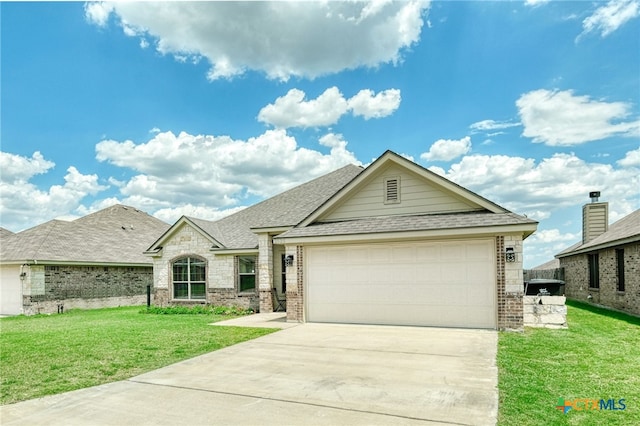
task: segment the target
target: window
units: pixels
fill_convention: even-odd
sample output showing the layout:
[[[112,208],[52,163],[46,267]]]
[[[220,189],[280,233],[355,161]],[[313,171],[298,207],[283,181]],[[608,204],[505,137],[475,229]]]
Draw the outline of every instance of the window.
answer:
[[[599,288],[599,257],[597,253],[595,254],[588,254],[589,280],[589,287],[597,289]]]
[[[384,178],[384,204],[400,203],[400,177],[393,177],[391,178]]]
[[[617,291],[621,292],[625,292],[625,284],[624,253],[624,249],[616,249],[616,253],[617,275]]]
[[[173,299],[199,300],[204,300],[206,297],[206,274],[205,261],[198,258],[187,257],[176,260],[173,264],[172,268],[173,272]]]
[[[238,259],[238,274],[239,292],[244,292],[255,291],[256,287],[256,276],[255,272],[256,256],[240,256]]]

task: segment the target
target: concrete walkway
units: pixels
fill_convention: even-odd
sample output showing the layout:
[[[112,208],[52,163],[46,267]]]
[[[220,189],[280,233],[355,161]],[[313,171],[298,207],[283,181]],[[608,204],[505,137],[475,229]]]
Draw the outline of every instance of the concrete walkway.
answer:
[[[493,425],[496,421],[498,399],[496,357],[497,333],[491,331],[429,328],[324,324],[290,324],[271,313],[272,317],[255,316],[226,323],[238,326],[238,321],[264,325],[278,323],[287,328],[278,332],[185,361],[123,381],[0,407],[1,425],[332,425],[393,425],[397,424],[446,425]]]

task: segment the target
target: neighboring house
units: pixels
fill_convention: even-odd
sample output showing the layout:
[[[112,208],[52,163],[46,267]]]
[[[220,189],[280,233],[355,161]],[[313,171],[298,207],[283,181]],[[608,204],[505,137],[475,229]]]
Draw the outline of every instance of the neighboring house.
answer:
[[[0,239],[3,239],[15,234],[13,232],[4,228],[0,227]]]
[[[532,270],[552,270],[560,268],[560,263],[558,259],[553,259],[544,263],[534,267]]]
[[[635,211],[609,226],[608,221],[608,203],[594,202],[583,206],[583,240],[556,255],[560,262],[560,266],[564,268],[565,290],[567,297],[580,300],[588,301],[634,314],[640,315],[640,210]]]
[[[231,303],[258,308],[262,312],[273,311],[273,292],[286,295],[287,318],[291,321],[333,322],[517,329],[523,327],[522,241],[536,230],[537,222],[513,213],[478,195],[388,150],[367,168],[347,166],[215,222],[182,217],[147,250],[154,261],[155,304],[204,303]]]
[[[0,315],[51,313],[76,307],[87,308],[126,305],[144,303],[146,299],[146,287],[153,284],[152,261],[142,253],[169,225],[135,208],[121,205],[113,206],[72,221],[53,220],[18,233],[0,235]]]

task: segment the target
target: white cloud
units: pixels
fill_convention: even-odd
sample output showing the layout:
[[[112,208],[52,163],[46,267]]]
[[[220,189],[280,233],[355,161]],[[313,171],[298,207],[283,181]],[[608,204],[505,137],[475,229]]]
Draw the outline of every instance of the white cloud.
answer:
[[[90,3],[84,8],[87,21],[104,27],[111,13],[116,16],[125,34],[153,40],[159,53],[185,57],[205,57],[211,65],[208,75],[208,79],[231,78],[252,70],[263,71],[269,78],[285,80],[293,76],[310,78],[360,67],[374,67],[388,63],[396,64],[402,61],[402,53],[419,40],[424,15],[429,6],[428,2],[416,0],[404,2],[137,2]]]
[[[610,0],[607,4],[596,9],[592,15],[583,20],[583,31],[577,40],[582,36],[591,32],[600,32],[601,37],[606,37],[615,31],[627,22],[639,16],[640,16],[640,2],[637,0]]]
[[[190,204],[172,208],[166,208],[160,209],[153,213],[153,216],[168,223],[173,223],[183,216],[188,216],[213,221],[218,220],[244,209],[246,206],[237,207],[221,210],[205,206],[197,206]]]
[[[430,147],[429,151],[421,154],[420,158],[424,160],[435,161],[450,161],[467,153],[471,150],[471,138],[467,136],[459,140],[449,140],[441,139],[437,141]]]
[[[553,259],[555,255],[579,240],[581,237],[581,233],[577,233],[564,232],[556,228],[549,229],[539,228],[536,232],[525,240],[523,244],[524,248],[526,267],[530,267],[544,263]]]
[[[341,117],[350,111],[356,116],[362,116],[366,119],[373,118],[381,118],[392,114],[399,106],[401,98],[399,89],[389,89],[376,94],[368,89],[361,90],[353,97],[347,100],[335,85],[326,90],[314,100],[306,100],[306,95],[304,91],[297,89],[292,89],[284,96],[277,98],[275,102],[262,108],[258,115],[258,121],[273,125],[278,128],[329,126],[338,122]]]
[[[41,190],[28,181],[35,175],[45,173],[54,166],[53,162],[44,159],[40,153],[36,151],[30,159],[16,155],[4,153],[0,153],[0,163],[2,167],[2,179],[0,183],[0,215],[2,219],[2,226],[17,232],[28,226],[47,221],[53,218],[67,215],[79,206],[83,198],[89,195],[94,195],[108,187],[99,184],[97,175],[84,175],[72,166],[67,169],[63,185],[53,185],[47,190]]]
[[[89,22],[101,27],[106,26],[110,15],[114,11],[114,6],[106,2],[89,2],[84,4],[85,16]]]
[[[291,89],[285,96],[277,98],[274,104],[270,104],[261,109],[258,115],[258,120],[275,126],[279,128],[327,126],[337,123],[341,116],[347,112],[349,105],[337,87],[331,87],[314,100],[305,101],[305,92],[297,89]]]
[[[640,167],[640,148],[627,152],[624,158],[616,162],[621,166],[628,167]]]
[[[640,174],[638,168],[615,168],[610,164],[588,163],[573,154],[557,153],[536,163],[535,159],[500,155],[476,155],[466,156],[459,162],[451,166],[446,172],[440,168],[429,168],[433,171],[515,212],[540,217],[548,216],[550,212],[576,205],[588,200],[588,192],[599,189],[607,200],[617,200],[611,207],[613,215],[631,212],[640,200],[640,193],[628,189],[640,187]]]
[[[468,127],[473,131],[483,131],[498,130],[503,129],[520,126],[522,123],[514,123],[506,121],[502,121],[502,122],[488,119],[490,120],[483,120],[472,124]],[[493,133],[489,136],[500,134],[503,132],[498,132],[497,133]]]
[[[42,155],[39,151],[33,152],[31,159],[21,156],[0,151],[0,180],[4,183],[12,184],[15,183],[25,183],[31,178],[36,175],[45,173],[50,169],[54,167],[55,163],[44,159]]]
[[[199,208],[206,205],[210,212],[238,206],[248,196],[266,197],[274,195],[296,185],[327,173],[347,164],[359,164],[358,160],[347,149],[347,142],[339,135],[330,134],[322,137],[320,143],[332,149],[328,154],[297,146],[296,140],[283,130],[270,130],[259,136],[246,141],[234,140],[226,136],[193,135],[183,132],[176,136],[170,132],[159,133],[147,142],[139,144],[129,141],[104,140],[96,145],[97,160],[139,172],[126,182],[121,182],[119,187],[125,203],[150,211],[161,209],[178,209],[189,205]]]
[[[376,94],[372,91],[368,89],[362,90],[348,101],[349,107],[352,111],[354,116],[362,116],[367,120],[371,118],[380,118],[385,117],[393,113],[399,107],[401,100],[400,90],[396,89],[389,89]]]
[[[567,233],[563,233],[557,229],[543,229],[536,231],[531,237],[531,242],[552,243],[559,243],[564,242],[564,246],[568,242],[574,242],[581,238],[580,234]]]
[[[522,136],[533,138],[533,142],[540,142],[550,146],[569,146],[616,136],[637,137],[640,133],[640,122],[637,118],[629,121],[621,121],[629,117],[631,106],[623,102],[606,102],[593,100],[588,96],[575,96],[571,90],[563,91],[553,91],[542,89],[523,94],[516,102],[524,129]]]
[[[534,7],[539,6],[543,4],[547,3],[551,0],[525,0],[525,5],[528,6]]]

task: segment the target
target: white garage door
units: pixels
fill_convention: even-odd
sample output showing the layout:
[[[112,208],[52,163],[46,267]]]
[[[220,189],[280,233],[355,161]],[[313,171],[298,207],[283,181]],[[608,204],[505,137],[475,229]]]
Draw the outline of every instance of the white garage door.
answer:
[[[496,298],[494,240],[480,240],[329,246],[309,247],[305,249],[306,277],[306,320],[314,322],[331,322],[485,328],[496,328]]]
[[[20,266],[16,265],[4,265],[0,267],[0,315],[14,315],[21,314],[23,305],[22,294],[22,284],[19,277],[20,273]]]

